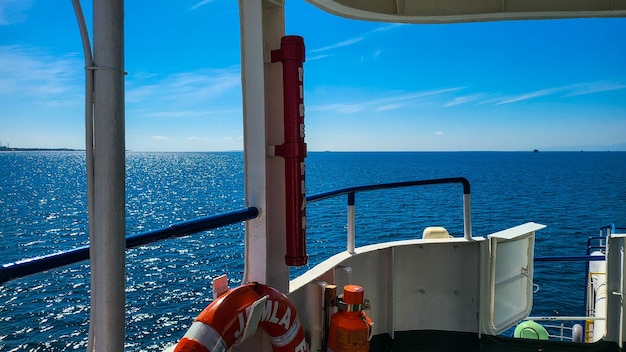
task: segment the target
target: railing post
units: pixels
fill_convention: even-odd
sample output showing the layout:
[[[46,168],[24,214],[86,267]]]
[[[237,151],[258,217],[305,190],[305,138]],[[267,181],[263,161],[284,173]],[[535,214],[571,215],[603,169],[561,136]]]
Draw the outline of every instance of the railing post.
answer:
[[[464,236],[466,240],[472,240],[472,234],[471,211],[471,197],[469,193],[465,194],[465,192],[463,196],[464,228]]]
[[[347,221],[347,246],[346,250],[350,253],[354,253],[355,245],[355,192],[348,193]]]

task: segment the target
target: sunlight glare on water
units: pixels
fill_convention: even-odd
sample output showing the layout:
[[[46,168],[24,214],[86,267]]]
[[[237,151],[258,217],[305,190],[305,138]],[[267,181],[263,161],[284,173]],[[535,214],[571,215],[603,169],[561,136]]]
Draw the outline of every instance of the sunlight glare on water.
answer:
[[[596,235],[598,227],[613,222],[626,222],[626,153],[490,153],[309,153],[307,160],[307,195],[352,186],[423,179],[464,176],[472,183],[473,234],[481,236],[529,221],[545,224],[549,227],[537,234],[536,255],[583,255],[588,235]],[[194,318],[212,299],[210,284],[213,278],[228,272],[231,288],[240,284],[243,268],[243,223],[187,237],[167,240],[127,251],[127,343],[126,350],[160,350],[182,336]],[[75,248],[88,244],[84,160],[83,152],[0,152],[0,256],[5,263]],[[197,217],[240,209],[245,206],[243,183],[243,153],[132,153],[127,154],[127,234],[135,234]],[[0,287],[0,351],[59,351],[85,349],[89,314],[89,264],[82,263],[8,282]],[[356,221],[357,245],[400,239],[419,238],[424,226],[445,225],[454,236],[462,236],[462,191],[459,185],[360,193],[356,197]],[[331,254],[345,249],[346,227],[346,197],[308,204],[307,221],[309,265],[292,270],[292,277],[312,267]],[[535,297],[535,314],[581,315],[583,269],[567,263],[551,267],[536,267],[535,281],[540,287],[541,298]],[[576,274],[563,276],[563,271]]]

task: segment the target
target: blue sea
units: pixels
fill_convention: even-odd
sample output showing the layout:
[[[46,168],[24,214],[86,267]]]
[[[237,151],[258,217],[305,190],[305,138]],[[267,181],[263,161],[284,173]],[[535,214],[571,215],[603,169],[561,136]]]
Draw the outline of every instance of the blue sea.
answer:
[[[545,224],[548,228],[537,233],[536,255],[584,255],[587,237],[598,233],[598,227],[611,223],[626,226],[626,152],[313,152],[307,158],[307,195],[350,186],[445,177],[466,177],[472,185],[472,215],[474,236],[481,236],[529,221]],[[181,337],[194,318],[211,300],[210,281],[217,276],[228,272],[233,287],[240,283],[243,267],[243,225],[233,225],[180,239],[174,239],[127,251],[127,351],[159,350]],[[1,152],[0,160],[0,264],[74,248],[88,243],[86,201],[85,160],[83,152]],[[244,208],[243,156],[241,152],[213,153],[147,153],[129,152],[127,156],[127,234],[135,234],[196,217]],[[89,311],[89,263],[81,263],[9,282],[0,287],[0,351],[69,351],[86,348]],[[356,229],[358,246],[382,241],[420,237],[424,226],[443,225],[455,236],[462,236],[462,191],[458,185],[400,189],[356,194]],[[533,315],[583,315],[584,264],[541,263],[536,266],[535,283],[539,285]],[[344,197],[310,204],[307,211],[309,266],[292,270],[292,277],[320,262],[326,255],[345,249],[346,219],[346,201]]]

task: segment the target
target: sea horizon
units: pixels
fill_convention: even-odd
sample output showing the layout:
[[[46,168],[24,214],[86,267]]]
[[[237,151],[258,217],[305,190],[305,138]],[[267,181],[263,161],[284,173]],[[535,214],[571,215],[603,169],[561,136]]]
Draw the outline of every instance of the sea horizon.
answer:
[[[503,153],[509,152],[514,153],[523,153],[528,152],[532,153],[545,152],[626,152],[626,146],[621,149],[583,148],[577,149],[573,147],[566,149],[541,149],[509,150],[308,150],[307,153],[325,153],[329,152],[336,153],[486,153],[490,152]],[[73,152],[85,152],[85,149],[65,148],[66,147],[56,148],[28,147],[12,147],[0,146],[0,152],[14,151],[19,152],[44,152],[48,151]],[[227,150],[179,150],[175,151],[167,150],[132,150],[128,149],[124,152],[151,153],[216,153],[245,152],[241,149]]]

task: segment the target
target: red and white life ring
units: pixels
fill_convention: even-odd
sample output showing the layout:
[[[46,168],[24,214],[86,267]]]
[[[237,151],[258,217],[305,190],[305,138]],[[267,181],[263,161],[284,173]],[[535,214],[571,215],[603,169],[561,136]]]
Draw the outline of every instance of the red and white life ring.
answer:
[[[296,312],[295,308],[284,294],[269,286],[254,283],[241,286],[230,290],[222,295],[203,310],[194,321],[192,325],[176,346],[175,352],[201,351],[206,352],[225,352],[232,346],[243,341],[245,325],[251,312],[253,304],[266,296],[258,327],[262,328],[269,337],[274,352],[308,352],[304,331]]]

